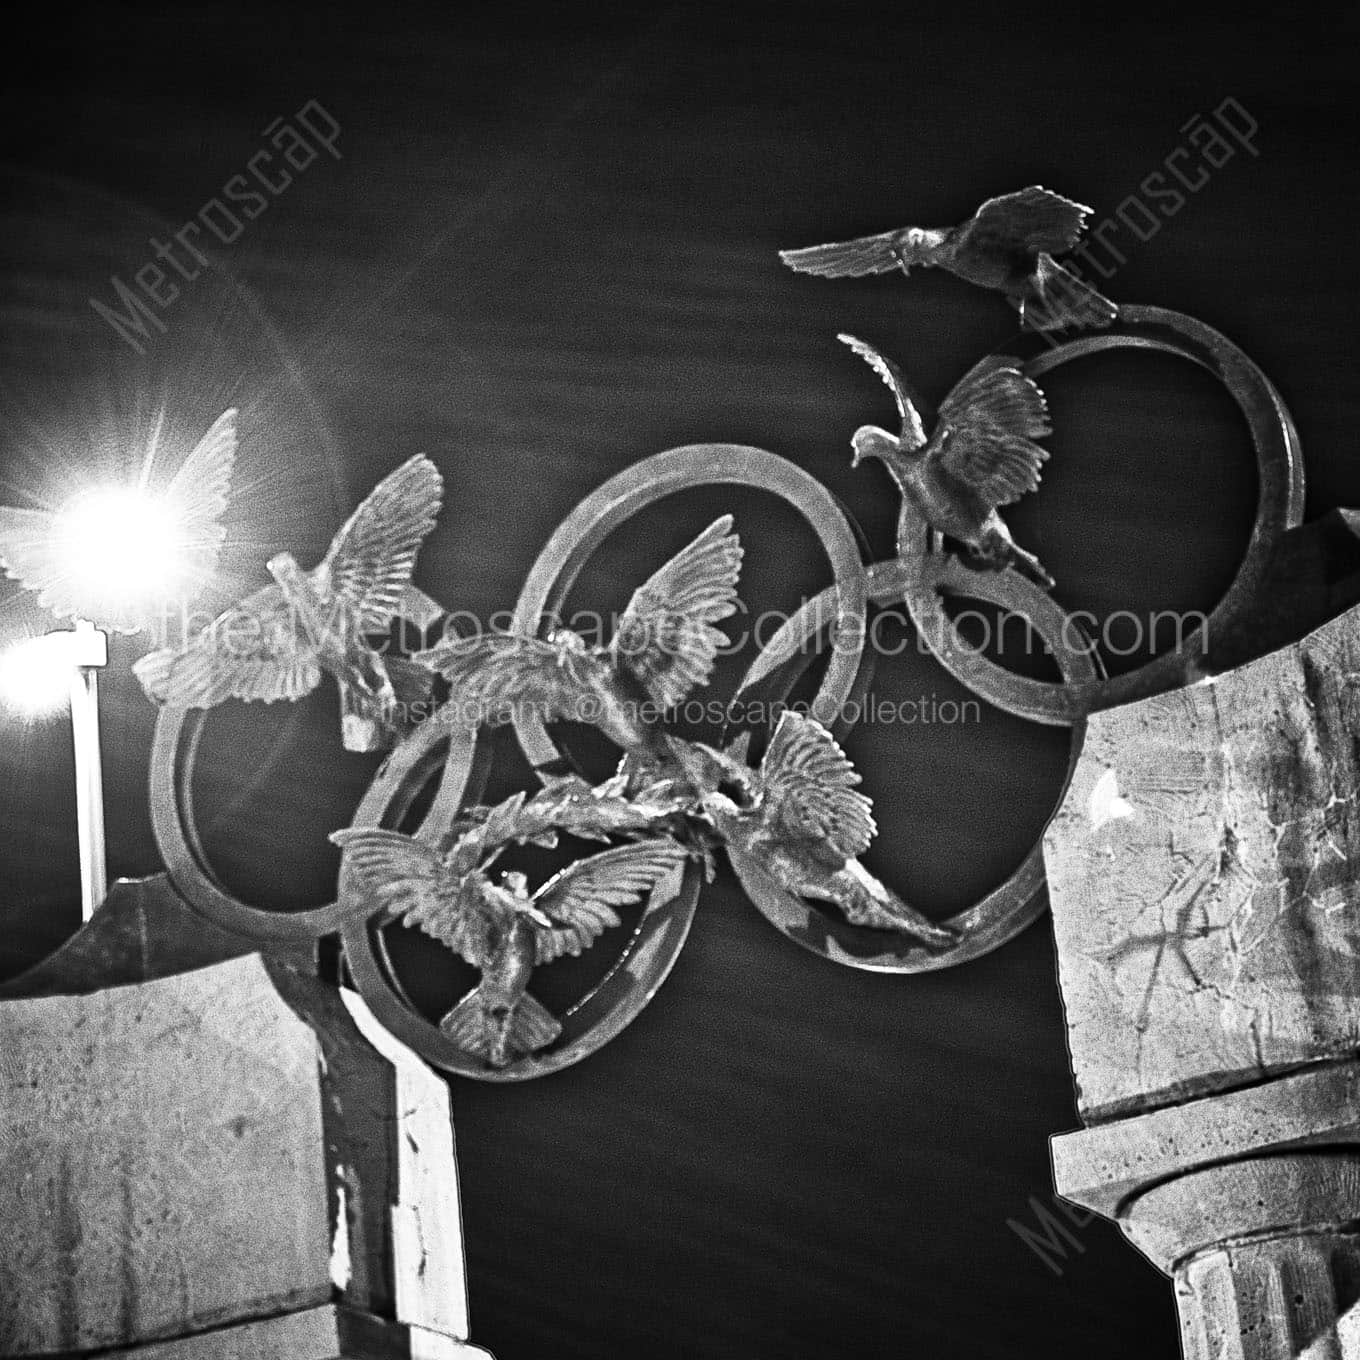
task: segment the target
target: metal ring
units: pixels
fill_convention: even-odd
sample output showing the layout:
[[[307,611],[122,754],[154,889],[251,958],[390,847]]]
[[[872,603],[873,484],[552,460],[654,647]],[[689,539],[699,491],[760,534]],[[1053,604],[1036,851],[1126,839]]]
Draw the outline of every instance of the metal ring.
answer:
[[[208,710],[163,707],[158,715],[150,763],[150,805],[153,833],[171,881],[193,910],[215,924],[254,941],[282,943],[314,939],[341,928],[346,910],[337,902],[299,911],[273,911],[251,906],[232,895],[220,884],[207,859],[193,813],[193,772]]]
[[[912,568],[902,575],[903,599],[917,629],[941,664],[972,692],[1016,716],[1051,725],[1067,725],[1090,712],[1161,693],[1184,683],[1185,667],[1202,655],[1205,634],[1225,635],[1251,607],[1260,588],[1269,555],[1283,532],[1303,522],[1304,474],[1298,434],[1284,402],[1265,374],[1230,341],[1202,322],[1178,312],[1153,306],[1121,305],[1117,330],[1081,336],[1032,358],[1022,368],[1035,378],[1075,359],[1109,349],[1138,348],[1166,352],[1193,361],[1221,382],[1241,409],[1249,427],[1257,463],[1259,486],[1256,518],[1244,558],[1232,583],[1189,646],[1155,658],[1137,669],[1118,676],[1064,684],[1021,679],[963,644],[937,596],[958,580],[958,566],[916,512],[904,501],[898,529],[898,557]]]
[[[566,1042],[497,1070],[488,1069],[458,1049],[414,1007],[396,977],[381,932],[357,894],[343,880],[336,903],[296,913],[268,912],[241,902],[223,889],[208,866],[192,816],[192,767],[205,713],[164,709],[158,723],[152,766],[152,810],[157,839],[171,876],[195,909],[221,925],[260,940],[298,940],[340,930],[354,981],[379,1020],[436,1066],[480,1080],[515,1081],[546,1074],[577,1062],[621,1031],[645,1006],[667,976],[685,940],[697,906],[699,870],[688,871],[678,896],[646,912],[608,975],[562,1017]],[[802,470],[776,455],[743,446],[703,445],[669,451],[634,466],[599,489],[569,516],[539,556],[517,604],[516,625],[535,627],[561,603],[588,557],[608,533],[643,506],[670,493],[709,482],[738,483],[783,496],[805,515],[823,543],[834,572],[835,618],[851,645],[833,657],[818,703],[827,713],[837,710],[851,691],[862,652],[865,579],[854,534],[829,492]],[[484,743],[435,716],[411,733],[384,763],[357,810],[352,825],[391,825],[403,816],[438,764],[437,744],[448,738],[439,789],[417,835],[438,840],[469,796]],[[559,753],[540,724],[526,724],[516,735],[535,767],[557,760]],[[182,760],[178,751],[188,718],[188,746]]]
[[[853,925],[832,910],[824,912],[779,886],[754,860],[729,846],[729,858],[746,893],[771,923],[794,942],[833,961],[865,970],[896,973],[917,973],[953,967],[992,951],[1018,934],[1042,914],[1039,892],[1044,882],[1042,833],[1013,875],[973,906],[944,923],[959,932],[959,942],[948,950],[932,951],[896,933]],[[1046,592],[1014,572],[990,573],[972,572],[955,562],[938,573],[939,587],[949,592],[985,600],[1026,618],[1048,645],[1067,683],[1093,683],[1100,672],[1088,647],[1075,645],[1072,622]],[[825,628],[831,593],[825,590],[788,619],[744,677],[735,704],[756,685],[764,685],[777,675],[785,698],[799,674],[787,664],[796,655],[811,660],[806,643]],[[869,601],[878,605],[900,599],[904,566],[899,560],[877,563],[868,570]],[[1084,721],[1073,721],[1068,767],[1055,809],[1062,804],[1084,741]],[[1020,685],[1030,683],[996,666],[996,672]]]
[[[687,870],[678,893],[666,902],[651,905],[636,924],[617,961],[586,995],[559,1017],[564,1032],[551,1049],[523,1057],[500,1069],[489,1068],[464,1052],[418,1010],[396,976],[379,917],[363,906],[360,893],[342,876],[339,901],[355,905],[344,913],[343,945],[353,981],[380,1023],[434,1066],[446,1072],[488,1082],[517,1082],[550,1074],[579,1062],[619,1034],[647,1005],[668,976],[685,941],[696,910],[701,878],[697,864]],[[393,825],[400,822],[441,763],[440,786],[416,836],[438,843],[463,805],[479,798],[490,762],[485,728],[470,729],[437,713],[410,733],[385,764],[356,811],[353,826]],[[441,755],[438,746],[446,740],[449,749]]]
[[[631,467],[581,502],[554,533],[531,569],[515,609],[514,630],[534,634],[558,612],[584,564],[609,533],[645,506],[674,492],[709,483],[741,484],[782,496],[802,512],[817,533],[831,562],[835,583],[826,593],[828,612],[851,643],[833,659],[819,700],[828,713],[838,709],[852,689],[862,653],[865,579],[854,531],[828,491],[802,470],[776,455],[744,446],[702,445],[666,451]],[[348,916],[342,937],[354,982],[380,1021],[436,1067],[483,1081],[514,1082],[549,1074],[581,1060],[615,1036],[645,1007],[665,980],[686,939],[696,909],[701,879],[697,865],[687,870],[679,895],[643,914],[621,956],[602,980],[560,1017],[564,1035],[550,1050],[493,1070],[467,1055],[416,1010],[396,977],[379,922],[356,915]],[[448,733],[449,746],[438,796],[417,835],[436,840],[467,797],[468,775],[484,745],[484,731],[442,725],[437,715],[411,734],[381,772],[355,816],[355,825],[391,824],[416,795],[433,747]],[[520,716],[514,731],[533,768],[558,762],[561,754],[541,722]],[[352,891],[342,881],[341,901]]]
[[[816,533],[830,562],[834,583],[834,654],[812,707],[813,714],[831,721],[851,692],[864,648],[865,575],[854,532],[832,494],[809,474],[783,457],[753,447],[721,444],[683,446],[646,458],[603,484],[563,521],[535,562],[516,604],[513,630],[537,636],[545,621],[557,615],[584,564],[610,533],[644,507],[677,492],[705,485],[741,485],[777,495],[798,509]],[[531,714],[516,718],[515,732],[529,764],[539,769],[561,757],[539,718]]]

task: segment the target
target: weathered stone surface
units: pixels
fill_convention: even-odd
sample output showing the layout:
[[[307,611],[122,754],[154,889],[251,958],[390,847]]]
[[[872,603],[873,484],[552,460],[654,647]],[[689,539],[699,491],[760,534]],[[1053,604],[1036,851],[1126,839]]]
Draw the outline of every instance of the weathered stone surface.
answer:
[[[1142,1189],[1202,1168],[1242,1158],[1310,1148],[1360,1146],[1360,1064],[1344,1062],[1305,1069],[1253,1087],[1218,1094],[1054,1137],[1051,1142],[1055,1186],[1066,1199],[1112,1218]]]
[[[116,1345],[329,1301],[331,1246],[316,1037],[279,995],[259,957],[250,956],[177,977],[80,996],[0,1001],[0,1354]]]
[[[451,1338],[383,1319],[338,1305],[326,1306],[203,1333],[192,1337],[103,1353],[100,1360],[493,1360],[489,1352]]]
[[[1176,1274],[1176,1293],[1181,1317],[1184,1360],[1358,1360],[1360,1356],[1360,1302],[1357,1298],[1357,1283],[1360,1279],[1360,1235],[1335,1229],[1305,1236],[1229,1244],[1195,1258]]]
[[[255,955],[182,975],[83,995],[0,1000],[0,1345],[0,1355],[51,1353],[165,1340],[165,1356],[483,1356],[467,1346],[467,1301],[448,1086],[375,1025],[358,999]],[[320,1305],[342,1301],[351,1334],[369,1314],[393,1320],[377,1341],[333,1352]]]
[[[1352,1055],[1360,1048],[1360,892],[1355,883],[1360,842],[1360,615],[1355,609],[1287,649],[1185,690],[1090,716],[1084,751],[1066,797],[1045,838],[1045,857],[1073,1067],[1083,1119],[1088,1123],[1253,1082],[1304,1064]]]
[[[469,1335],[468,1298],[460,1198],[449,1087],[417,1055],[380,1026],[359,994],[345,989],[339,995],[359,1032],[390,1063],[394,1080],[392,1138],[394,1182],[387,1209],[396,1317],[404,1322],[452,1337],[465,1338]]]
[[[1126,1236],[1158,1267],[1168,1274],[1191,1258],[1229,1242],[1308,1235],[1339,1225],[1360,1222],[1360,1150],[1347,1152],[1315,1151],[1254,1157],[1202,1169],[1155,1186],[1126,1205],[1120,1215]]]

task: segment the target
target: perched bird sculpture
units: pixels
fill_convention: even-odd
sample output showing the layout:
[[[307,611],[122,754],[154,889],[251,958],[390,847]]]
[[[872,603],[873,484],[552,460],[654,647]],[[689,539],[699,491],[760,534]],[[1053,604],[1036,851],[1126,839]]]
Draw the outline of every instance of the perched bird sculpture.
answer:
[[[914,266],[943,268],[980,287],[999,291],[1019,310],[1021,322],[1040,330],[1108,326],[1118,315],[1118,307],[1053,258],[1076,247],[1092,209],[1036,185],[988,200],[964,223],[945,229],[909,227],[837,243],[781,252],[781,259],[794,270],[829,277],[856,277],[899,269],[906,275]]]
[[[162,611],[188,603],[211,579],[225,535],[222,519],[227,505],[237,444],[235,409],[228,409],[216,421],[159,493],[144,486],[95,488],[76,495],[55,511],[0,507],[0,568],[37,596],[39,605],[60,617],[85,620],[113,631],[129,633],[152,627]],[[142,482],[146,482],[156,450],[154,438]]]
[[[388,632],[393,618],[404,611],[418,548],[432,528],[441,506],[442,478],[431,461],[419,454],[388,475],[364,500],[334,538],[321,564],[307,572],[289,552],[273,556],[266,566],[276,580],[224,613],[182,650],[160,650],[143,657],[133,668],[151,699],[178,707],[211,707],[231,697],[268,702],[298,699],[315,689],[326,671],[336,679],[341,695],[343,745],[350,751],[380,750],[411,712],[423,715],[433,679],[427,669],[403,658],[385,658],[366,643],[366,636]]]
[[[986,566],[999,569],[1012,564],[1049,590],[1055,583],[1036,558],[1016,545],[997,509],[1036,489],[1048,452],[1034,441],[1051,433],[1046,402],[1038,386],[1020,372],[1019,359],[990,355],[972,368],[943,401],[934,431],[929,438],[898,367],[866,342],[844,333],[839,338],[867,362],[895,395],[901,427],[899,437],[871,424],[859,428],[852,437],[854,467],[875,456],[883,462],[904,497],[934,529],[968,546]]]
[[[794,895],[832,904],[853,924],[900,932],[936,949],[956,943],[955,932],[933,922],[900,899],[858,862],[876,833],[871,800],[857,789],[861,777],[826,728],[812,719],[786,709],[757,771],[725,754],[695,743],[672,742],[677,756],[691,771],[696,784],[707,788],[698,805],[725,842],[755,861],[775,882]]]
[[[391,916],[428,933],[481,971],[481,981],[440,1021],[440,1029],[459,1047],[497,1069],[553,1043],[562,1030],[558,1020],[526,990],[535,967],[568,955],[577,956],[594,944],[605,929],[622,924],[616,909],[650,898],[667,878],[677,880],[689,852],[671,838],[646,839],[607,850],[570,865],[531,894],[524,874],[511,871],[491,877],[486,847],[499,834],[485,824],[460,838],[445,855],[424,842],[387,829],[352,829],[336,832],[330,838],[344,849],[344,864]],[[492,824],[518,817],[518,809],[493,813]]]
[[[708,679],[725,635],[713,625],[735,612],[742,550],[730,516],[722,516],[635,591],[608,646],[592,647],[572,630],[557,629],[545,639],[505,633],[446,641],[416,657],[450,680],[453,702],[487,721],[495,721],[518,708],[532,709],[543,721],[564,720],[593,723],[628,753],[666,754],[658,738],[661,716]]]

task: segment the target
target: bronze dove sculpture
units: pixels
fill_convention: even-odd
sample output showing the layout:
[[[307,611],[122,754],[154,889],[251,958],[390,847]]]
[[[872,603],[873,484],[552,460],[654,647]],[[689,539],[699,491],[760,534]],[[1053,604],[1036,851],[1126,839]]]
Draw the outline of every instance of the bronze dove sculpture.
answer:
[[[417,552],[441,508],[442,478],[430,459],[418,454],[386,477],[357,508],[333,540],[321,564],[306,572],[290,553],[279,553],[266,564],[275,581],[224,613],[182,650],[162,650],[145,655],[133,668],[148,695],[157,702],[180,707],[211,707],[231,697],[249,701],[297,700],[315,689],[326,671],[336,679],[341,695],[343,745],[350,751],[379,750],[402,724],[404,713],[420,712],[431,688],[431,673],[412,661],[380,656],[365,640],[366,635],[385,633],[405,605]]]
[[[781,259],[794,270],[829,277],[857,277],[900,268],[905,275],[914,266],[943,268],[980,287],[999,291],[1019,310],[1021,322],[1040,330],[1108,326],[1118,315],[1117,307],[1053,258],[1076,247],[1091,209],[1036,185],[985,201],[968,221],[947,229],[909,227],[841,242],[781,252]]]
[[[544,722],[561,719],[595,724],[627,753],[666,756],[657,735],[662,714],[681,702],[695,686],[706,684],[725,635],[713,625],[735,612],[742,551],[729,514],[718,519],[671,559],[634,593],[608,646],[591,647],[572,630],[557,629],[545,639],[505,633],[449,640],[416,657],[451,681],[453,701],[490,722],[521,706],[533,709]]]
[[[215,422],[161,491],[103,488],[79,494],[55,511],[0,507],[0,568],[37,596],[40,605],[59,617],[85,620],[112,631],[130,633],[152,627],[161,611],[187,603],[212,577],[225,535],[222,518],[226,508],[237,446],[235,409],[228,409]],[[153,439],[143,479],[150,473],[156,445]]]
[[[616,908],[641,902],[669,876],[678,875],[689,853],[671,838],[646,839],[597,853],[559,872],[531,894],[524,873],[504,871],[494,880],[488,871],[498,849],[486,850],[500,835],[535,840],[525,826],[503,827],[518,818],[521,808],[504,805],[442,854],[429,844],[387,829],[351,829],[333,833],[331,839],[344,848],[345,865],[390,915],[431,935],[481,971],[481,981],[440,1021],[440,1029],[463,1050],[498,1068],[552,1044],[562,1030],[556,1018],[526,990],[535,967],[568,955],[576,956],[595,943],[604,930],[621,924]]]
[[[933,434],[928,436],[898,367],[866,342],[844,333],[838,337],[868,363],[895,395],[901,427],[900,437],[870,424],[859,428],[852,437],[854,467],[875,456],[884,463],[903,496],[932,528],[968,546],[986,566],[999,569],[1013,564],[1048,590],[1055,584],[1036,558],[1016,545],[997,509],[1036,489],[1048,452],[1033,441],[1051,433],[1046,402],[1039,386],[1021,373],[1017,358],[990,355],[972,368],[943,401]]]
[[[828,730],[815,720],[786,709],[757,771],[725,754],[695,743],[673,741],[676,756],[690,771],[696,785],[707,789],[698,805],[723,840],[757,862],[772,879],[792,894],[837,906],[852,924],[900,932],[914,937],[930,948],[946,948],[957,941],[954,931],[934,923],[899,898],[859,862],[876,833],[871,800],[856,788],[861,778]]]

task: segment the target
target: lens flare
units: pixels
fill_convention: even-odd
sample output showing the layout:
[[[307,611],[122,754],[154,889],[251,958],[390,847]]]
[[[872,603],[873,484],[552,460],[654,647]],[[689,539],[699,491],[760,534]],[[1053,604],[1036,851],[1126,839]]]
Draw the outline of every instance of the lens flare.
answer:
[[[68,634],[54,633],[45,636],[26,638],[12,644],[0,651],[0,706],[31,719],[53,718],[65,712],[69,704],[72,680],[77,670]]]
[[[66,503],[54,518],[55,547],[72,588],[90,603],[89,614],[97,619],[107,612],[150,607],[177,594],[187,585],[185,527],[180,517],[160,499],[132,489],[106,488],[83,492]]]

